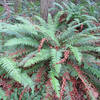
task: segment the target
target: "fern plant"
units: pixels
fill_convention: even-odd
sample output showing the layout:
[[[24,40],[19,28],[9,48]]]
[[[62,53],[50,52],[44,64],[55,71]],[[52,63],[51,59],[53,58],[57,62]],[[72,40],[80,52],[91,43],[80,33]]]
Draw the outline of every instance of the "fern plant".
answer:
[[[97,47],[95,44],[100,41],[100,37],[98,33],[92,34],[91,35],[91,31],[95,31],[99,29],[100,27],[95,27],[97,26],[93,25],[93,20],[97,20],[94,17],[85,15],[81,15],[81,11],[80,13],[80,17],[75,17],[78,15],[75,11],[73,14],[72,10],[76,7],[80,9],[80,8],[71,3],[71,7],[67,6],[71,11],[71,13],[68,12],[68,16],[66,17],[67,21],[68,22],[72,17],[73,16],[73,20],[69,23],[63,27],[60,26],[62,25],[59,21],[60,17],[68,10],[64,11],[58,12],[56,16],[53,19],[49,13],[48,18],[48,22],[47,22],[39,16],[35,16],[37,24],[33,24],[25,18],[19,16],[15,19],[20,22],[18,23],[11,24],[5,23],[0,23],[0,30],[1,32],[5,32],[12,39],[7,40],[4,46],[7,50],[5,57],[1,57],[0,64],[2,68],[3,69],[7,72],[10,77],[22,84],[26,87],[27,85],[36,92],[38,91],[42,91],[43,86],[38,87],[37,83],[35,81],[35,77],[37,72],[40,72],[38,69],[44,67],[45,72],[42,76],[41,73],[37,74],[42,77],[41,82],[41,83],[46,84],[47,80],[48,81],[50,82],[47,84],[51,84],[51,89],[52,93],[51,94],[45,92],[44,90],[45,96],[41,99],[45,98],[46,94],[48,94],[47,97],[51,99],[53,97],[49,95],[54,95],[53,92],[56,95],[55,98],[65,99],[66,98],[73,98],[71,94],[74,91],[78,91],[76,84],[78,84],[77,80],[80,80],[80,84],[82,84],[82,86],[83,90],[81,90],[83,94],[85,93],[84,97],[83,98],[94,100],[96,100],[98,96],[98,92],[93,90],[95,89],[90,84],[87,79],[83,74],[84,69],[88,69],[92,70],[91,72],[96,78],[100,79],[99,72],[100,74],[100,70],[98,70],[94,71],[94,67],[91,65],[96,62],[89,62],[88,54],[93,55],[90,57],[95,57],[95,56],[94,52],[99,53],[100,53],[100,47]],[[9,60],[9,56],[11,53],[12,48],[14,48],[15,52],[16,56],[12,56],[12,60],[15,60],[16,62]],[[23,53],[19,51],[17,53],[16,49],[24,49],[25,51],[24,56]],[[63,76],[64,83],[61,82]],[[80,94],[77,95],[80,96],[80,100],[82,99]],[[83,16],[82,21],[81,20],[81,16]],[[68,95],[68,97],[66,97],[66,92]],[[86,26],[85,28],[80,25]],[[86,63],[89,66],[85,66]],[[81,29],[76,29],[79,27]],[[64,93],[64,89],[65,91],[66,89],[65,94]],[[74,97],[75,99],[75,94],[74,92]],[[87,89],[87,92],[84,90]],[[96,95],[94,93],[95,91]],[[28,76],[30,75],[31,77]]]

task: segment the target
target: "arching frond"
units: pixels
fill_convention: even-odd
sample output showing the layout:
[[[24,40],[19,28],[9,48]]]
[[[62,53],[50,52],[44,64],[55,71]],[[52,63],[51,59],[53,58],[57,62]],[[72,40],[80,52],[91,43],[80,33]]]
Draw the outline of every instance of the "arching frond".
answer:
[[[19,66],[22,66],[23,65],[30,59],[34,56],[35,56],[36,53],[37,55],[37,51],[34,51],[32,52],[25,56],[27,57],[23,58],[23,59],[19,64]]]
[[[17,81],[22,84],[25,86],[23,87],[29,86],[33,91],[34,89],[34,84],[30,77],[25,73],[21,73],[21,71],[17,66],[15,62],[9,58],[5,57],[1,57],[3,58],[0,58],[0,65],[2,68],[3,69],[9,74],[11,78],[12,78],[16,81]]]
[[[56,51],[55,49],[51,49],[51,58],[53,59],[51,59],[53,66],[55,69],[56,73],[60,74],[59,73],[61,68],[61,64],[55,64],[57,63],[61,60],[62,54],[60,51]]]
[[[81,63],[82,58],[82,54],[78,49],[77,47],[69,46],[70,49],[78,62]]]
[[[56,93],[59,98],[60,96],[60,86],[59,82],[55,77],[55,75],[53,71],[52,72],[51,70],[50,75],[52,86]]]
[[[37,48],[39,44],[37,41],[32,39],[33,38],[28,37],[24,37],[22,38],[15,38],[8,40],[5,44],[5,46],[10,46],[19,45],[23,45],[35,47]]]
[[[78,51],[91,51],[100,52],[100,47],[90,46],[81,46],[77,48],[80,50]]]
[[[49,59],[50,57],[50,51],[47,49],[43,49],[38,53],[37,52],[36,56],[30,59],[25,63],[24,67],[26,67],[39,62],[45,60]]]

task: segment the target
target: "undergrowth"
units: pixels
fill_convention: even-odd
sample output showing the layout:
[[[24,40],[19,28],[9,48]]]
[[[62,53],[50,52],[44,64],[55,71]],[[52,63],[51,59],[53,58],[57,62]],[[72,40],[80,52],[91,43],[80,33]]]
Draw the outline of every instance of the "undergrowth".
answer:
[[[10,21],[6,22],[0,22],[0,34],[4,33],[4,46],[0,50],[4,53],[0,57],[0,98],[3,98],[5,100],[53,100],[95,100],[99,99],[99,94],[98,83],[94,80],[100,81],[100,55],[99,57],[100,51],[100,47],[96,44],[100,43],[100,35],[98,31],[100,27],[95,25],[94,22],[98,22],[96,18],[88,14],[86,14],[87,10],[84,6],[76,5],[72,2],[68,4],[64,3],[62,4],[66,7],[60,11],[53,17],[49,14],[47,22],[38,16],[34,16],[35,21],[34,23],[30,22],[27,18],[20,16],[15,16],[15,24]]]

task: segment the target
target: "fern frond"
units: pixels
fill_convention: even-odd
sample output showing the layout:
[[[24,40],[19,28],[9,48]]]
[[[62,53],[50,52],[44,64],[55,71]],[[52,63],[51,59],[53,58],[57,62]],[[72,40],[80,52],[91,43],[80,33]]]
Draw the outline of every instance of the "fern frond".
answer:
[[[32,24],[27,18],[20,16],[16,16],[16,18],[15,19],[25,24],[29,24],[27,25],[31,24],[32,26]]]
[[[54,24],[53,19],[51,15],[52,14],[48,14],[48,25],[53,25]]]
[[[77,47],[69,46],[69,47],[76,59],[79,63],[80,65],[82,58],[82,53],[79,51]]]
[[[55,75],[53,71],[51,71],[50,74],[52,86],[56,93],[59,98],[60,96],[60,86],[59,82],[55,77]]]
[[[30,59],[25,63],[24,67],[31,66],[33,64],[37,63],[41,61],[46,60],[50,58],[50,53],[49,49],[42,49],[38,54],[37,52],[36,56]]]
[[[68,35],[70,35],[75,34],[73,33],[77,30],[75,29],[70,27],[62,33],[58,38],[61,40],[63,40],[69,37]]]
[[[52,60],[51,58],[52,62],[52,65],[53,63],[56,73],[60,74],[59,73],[61,68],[61,64],[55,64],[61,60],[62,55],[61,51],[56,51],[56,49],[51,49],[51,56]]]
[[[88,20],[93,20],[97,22],[97,19],[95,17],[88,15],[84,14],[86,15],[81,15],[82,17],[87,19]]]
[[[46,26],[46,21],[42,18],[38,16],[35,16],[35,17],[40,23],[40,25]]]
[[[98,37],[92,36],[88,36],[90,37],[82,38],[74,42],[75,43],[74,46],[75,44],[78,45],[76,44],[83,45],[95,45],[96,42],[100,42],[100,38]]]
[[[34,84],[30,77],[25,73],[21,73],[21,70],[17,67],[16,63],[9,58],[5,57],[1,57],[3,58],[0,58],[0,65],[2,68],[3,69],[7,72],[8,72],[9,76],[11,77],[16,81],[17,81],[23,85],[24,85],[24,87],[28,86],[31,87],[32,90],[34,90]]]
[[[26,37],[22,37],[24,38],[15,38],[8,40],[5,44],[5,46],[10,46],[19,45],[23,45],[35,47],[37,48],[39,44],[38,43],[37,41],[32,39],[33,38]]]
[[[17,29],[12,29],[14,30],[18,31],[16,32],[23,34],[21,33],[32,35],[30,34],[37,36],[38,34],[36,30],[34,25],[28,24],[15,24],[13,27]],[[16,28],[16,27],[17,27],[18,28]]]
[[[50,27],[39,26],[40,31],[44,36],[46,38],[52,42],[53,42],[53,45],[55,43],[59,46],[60,45],[55,35],[56,30],[55,32],[54,28],[50,28],[52,27],[48,28]],[[51,41],[52,40],[54,41]]]
[[[55,15],[54,19],[54,23],[56,27],[59,25],[59,20],[61,15],[65,13],[64,11],[60,11]]]
[[[22,37],[23,35],[28,33],[29,34],[37,35],[38,34],[36,30],[35,29],[34,25],[30,24],[14,24],[14,25],[6,23],[0,23],[0,32],[4,32],[9,35],[14,35],[18,37]]]
[[[38,29],[37,31],[39,31],[42,35],[44,35],[44,38],[47,38],[48,40],[53,40],[53,42],[55,42],[59,46],[60,44],[59,44],[59,41],[57,39],[55,35],[56,32],[56,26],[55,23],[53,23],[53,20],[50,14],[48,15],[48,23],[45,22],[41,17],[36,16],[40,22],[41,24],[40,25],[37,25]],[[43,24],[44,23],[44,24]],[[53,44],[54,44],[54,43]]]
[[[73,35],[67,39],[65,40],[68,43],[72,45],[79,44],[82,45],[82,44],[90,44],[90,43],[93,43],[94,41],[97,41],[100,38],[90,34],[76,34],[76,35]],[[92,41],[93,41],[93,42]]]
[[[64,70],[63,68],[64,72],[66,72],[70,73],[70,75],[74,77],[78,77],[78,75],[74,68],[73,69],[72,65],[68,64],[63,66]]]
[[[15,30],[19,30],[18,29],[16,26],[9,24],[1,22],[0,23],[0,33],[3,32],[9,35],[14,35],[18,37],[19,37],[23,36]]]
[[[81,34],[88,33],[92,31],[96,31],[100,29],[100,26],[96,27],[97,26],[93,27],[90,27],[86,29],[79,33]]]
[[[90,46],[81,46],[77,48],[80,50],[78,51],[93,51],[100,52],[100,47]]]
[[[87,63],[84,63],[84,69],[88,70],[99,79],[100,79],[100,71],[97,67],[96,69],[94,66],[91,65],[90,67]]]
[[[35,56],[36,53],[37,55],[37,51],[32,51],[34,52],[30,52],[27,56],[26,54],[26,58],[25,56],[23,59],[19,64],[19,66],[22,66],[23,65],[30,59],[34,56]]]
[[[82,25],[86,24],[92,21],[85,21],[81,23],[79,23],[75,25],[72,24],[75,22],[76,24],[77,21],[72,21],[69,25],[69,26],[65,32],[60,35],[60,39],[65,39],[70,37],[71,36],[75,35],[75,31],[77,31],[76,28],[81,26]],[[92,28],[88,28],[86,29],[92,30]],[[85,35],[83,34],[81,34],[81,31],[80,34],[77,35]],[[88,32],[88,31],[84,33],[87,34]],[[72,25],[72,26],[71,27],[71,25]],[[96,28],[97,30],[97,27]],[[83,31],[84,31],[84,30],[83,29]]]

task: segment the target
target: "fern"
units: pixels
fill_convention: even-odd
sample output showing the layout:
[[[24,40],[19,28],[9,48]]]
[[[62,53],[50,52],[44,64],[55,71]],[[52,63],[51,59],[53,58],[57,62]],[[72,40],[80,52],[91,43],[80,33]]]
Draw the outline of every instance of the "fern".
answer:
[[[62,64],[57,64],[55,63],[59,62],[62,56],[62,53],[59,51],[54,50],[56,49],[51,49],[51,54],[53,67],[55,68],[56,73],[60,74],[58,73],[60,73],[61,65]]]
[[[87,34],[89,35],[85,34],[81,34],[77,35],[74,35],[65,41],[67,42],[67,40],[69,44],[74,45],[78,45],[76,44],[83,45],[88,45],[95,44],[95,42],[99,41],[99,37],[97,37],[93,35]]]
[[[26,73],[21,73],[21,70],[17,67],[16,63],[9,58],[5,57],[1,57],[3,58],[0,58],[0,64],[3,69],[15,80],[24,85],[24,87],[28,86],[32,88],[33,91],[34,89],[34,84],[32,80],[30,78]]]
[[[11,46],[18,45],[22,45],[31,46],[37,48],[39,44],[38,43],[37,41],[32,39],[33,38],[26,37],[22,37],[24,38],[15,38],[8,40],[5,44],[5,46]]]
[[[85,19],[86,20],[87,19],[88,20],[93,19],[91,20],[96,20],[97,22],[96,18],[93,17],[85,14],[86,12],[86,8],[84,6],[78,5],[73,4],[75,3],[69,2],[65,4],[64,2],[63,4],[65,7],[66,12],[68,12],[68,15],[66,19],[67,19],[68,22],[71,18],[75,17],[73,18],[77,18],[81,20],[81,21]],[[67,9],[67,10],[66,11],[66,9]],[[83,11],[83,9],[84,9],[84,10]]]
[[[100,79],[100,70],[98,64],[100,62],[99,58],[98,60],[94,55],[86,54],[88,55],[84,54],[83,56],[84,60],[84,69],[88,71],[97,78]]]
[[[24,33],[25,34],[28,34],[26,33],[36,35],[38,34],[36,30],[35,29],[34,25],[32,24],[27,20],[24,19],[26,18],[20,17],[21,18],[16,17],[17,20],[21,21],[24,23],[19,23],[12,25],[14,24],[10,24],[2,22],[0,24],[0,32],[4,32],[9,35],[14,35],[18,37],[22,37]],[[22,21],[26,21],[24,22]],[[20,33],[21,33],[21,34],[20,35]],[[22,35],[22,33],[23,33],[23,34]]]
[[[66,12],[62,11],[60,11],[55,15],[54,20],[54,22],[57,28],[59,25],[59,20],[60,16],[64,14]]]
[[[55,75],[53,71],[50,72],[51,81],[53,88],[55,91],[58,97],[60,97],[60,86],[59,82],[55,77]]]
[[[100,79],[100,70],[96,68],[92,65],[92,66],[87,65],[89,64],[84,63],[84,69],[89,71],[99,79]]]
[[[77,47],[69,46],[70,49],[78,62],[81,63],[82,57],[82,53],[80,52],[79,51]]]
[[[54,24],[52,20],[52,24],[50,23],[49,23],[42,24],[41,21],[43,21],[43,19],[42,19],[38,17],[37,17],[40,22],[40,26],[39,25],[37,26],[39,30],[39,32],[41,32],[44,36],[46,38],[49,40],[53,40],[58,46],[60,45],[58,41],[55,36],[56,28],[55,22]],[[52,15],[49,15],[48,18],[48,22],[49,22],[53,19],[50,17]],[[37,29],[37,31],[38,31],[38,30]]]
[[[37,56],[30,59],[25,63],[24,67],[26,67],[39,62],[45,60],[49,59],[50,57],[50,55],[49,50],[45,49],[43,49],[38,53],[35,55]]]
[[[77,31],[75,28],[79,27],[81,25],[83,24],[84,25],[85,23],[88,23],[88,21],[82,23],[79,23],[80,24],[74,25],[74,26],[69,26],[67,29],[63,34],[60,35],[60,39],[65,39],[72,36],[77,36],[77,34],[75,34],[75,31]],[[87,28],[86,30],[82,30],[82,32],[80,32],[80,34],[78,34],[78,35],[80,35],[80,36],[82,35],[82,36],[86,36],[87,35],[88,36],[90,34],[90,36],[93,36],[90,34],[90,31],[94,30],[94,29],[96,30],[99,29],[99,27],[96,27],[94,28],[95,27]],[[88,34],[88,35],[87,34]]]
[[[38,16],[35,16],[35,17],[38,21],[39,19],[40,25],[44,25],[42,26],[46,25],[46,21],[42,18]]]
[[[33,25],[28,19],[24,17],[24,18],[21,16],[16,16],[16,20],[17,20],[21,23],[28,24],[29,25]]]
[[[100,47],[90,46],[81,46],[77,48],[80,50],[78,51],[93,51],[100,52]]]
[[[84,90],[88,89],[89,94],[90,92],[90,98],[93,93],[91,86],[90,87],[91,90],[89,90],[89,83],[88,83],[86,78],[82,75],[80,70],[88,69],[95,77],[99,78],[99,70],[92,65],[98,60],[93,59],[91,60],[88,56],[87,51],[91,55],[95,56],[94,52],[98,53],[98,55],[100,51],[100,47],[96,47],[96,42],[100,41],[99,33],[91,34],[91,30],[96,32],[100,28],[95,25],[93,25],[93,21],[97,21],[93,16],[87,15],[85,14],[87,10],[82,6],[78,5],[76,5],[70,2],[71,3],[63,3],[63,4],[65,8],[61,10],[63,11],[58,12],[56,16],[52,17],[49,13],[48,18],[48,22],[47,22],[42,18],[38,16],[35,16],[36,20],[34,20],[34,24],[24,17],[18,16],[16,16],[15,20],[17,21],[14,23],[10,23],[3,22],[5,23],[0,23],[0,33],[5,32],[5,41],[4,50],[6,50],[6,53],[3,53],[4,57],[1,56],[0,61],[0,71],[1,69],[0,74],[4,70],[8,73],[8,77],[11,77],[11,82],[16,81],[20,83],[25,87],[28,86],[32,89],[34,89],[35,93],[29,98],[32,99],[38,99],[37,95],[40,96],[39,99],[43,99],[44,94],[41,95],[41,93],[45,93],[48,94],[46,90],[43,88],[47,88],[49,87],[44,84],[49,80],[50,80],[52,84],[48,83],[51,88],[52,85],[52,89],[50,89],[50,95],[47,99],[55,99],[52,97],[56,97],[54,93],[53,95],[53,89],[59,98],[56,99],[60,99],[60,90],[65,87],[59,88],[64,85],[62,84],[68,83],[67,88],[70,89],[70,87],[77,92],[79,89],[78,96],[80,96],[82,92],[86,97],[86,100],[88,96],[86,91]],[[73,67],[74,62],[78,67],[78,65],[82,64],[88,60],[87,64],[90,63],[90,65],[86,66],[82,69],[80,65],[78,70]],[[36,82],[34,83],[34,79],[37,79],[39,75],[43,79],[38,81],[42,83],[37,84]],[[65,96],[66,92],[67,91],[63,92],[62,100],[63,99],[67,98]],[[61,82],[62,78],[62,77],[66,77],[66,79],[63,83]],[[11,56],[16,62],[16,63],[11,59],[7,56],[7,55]],[[69,73],[68,77],[67,75],[64,76],[62,75],[67,72]],[[69,89],[68,92],[67,90],[69,98],[71,95]],[[69,87],[69,83],[74,85]],[[81,84],[82,91],[81,89],[80,89],[79,84]],[[28,96],[32,95],[29,91]],[[19,51],[21,49],[26,51]],[[59,20],[63,20],[62,22]],[[81,98],[84,99],[84,97]],[[43,68],[42,70],[40,69]],[[43,71],[43,76],[42,74]]]
[[[19,64],[19,66],[21,66],[25,64],[28,60],[34,56],[36,56],[34,55],[38,52],[36,51],[34,51],[32,52],[25,56],[27,57],[23,58],[23,59]]]

